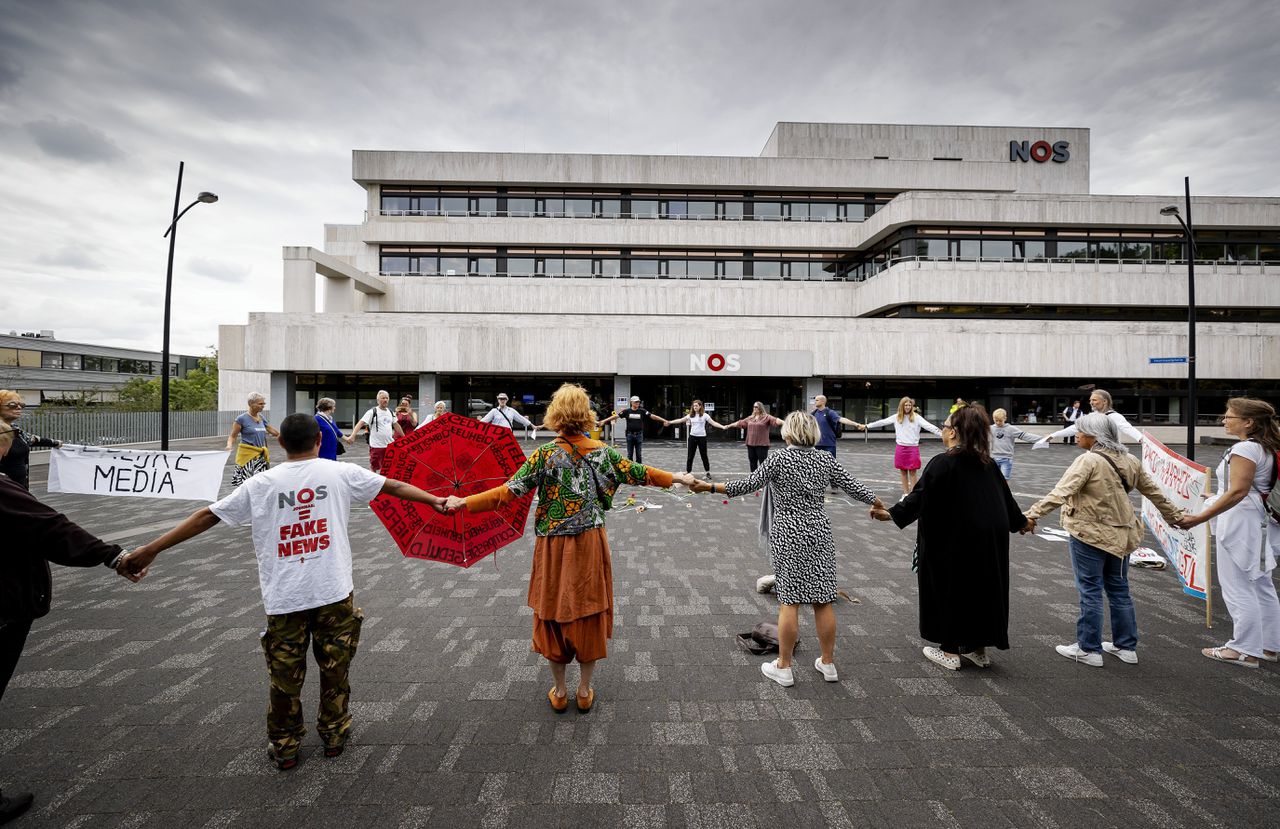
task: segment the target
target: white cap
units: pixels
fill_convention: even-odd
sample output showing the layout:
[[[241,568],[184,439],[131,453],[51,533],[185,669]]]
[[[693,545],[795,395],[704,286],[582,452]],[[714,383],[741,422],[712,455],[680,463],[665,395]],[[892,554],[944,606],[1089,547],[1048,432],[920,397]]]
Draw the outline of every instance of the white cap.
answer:
[[[633,396],[630,398],[630,402],[640,402],[641,399],[637,396]]]

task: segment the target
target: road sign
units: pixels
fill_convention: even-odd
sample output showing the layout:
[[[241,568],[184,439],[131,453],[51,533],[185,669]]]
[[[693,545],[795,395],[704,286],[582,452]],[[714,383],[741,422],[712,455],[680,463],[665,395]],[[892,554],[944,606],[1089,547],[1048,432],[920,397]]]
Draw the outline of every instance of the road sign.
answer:
[[[1177,356],[1173,357],[1149,357],[1148,360],[1149,364],[1185,364],[1188,362],[1188,358],[1184,356]]]

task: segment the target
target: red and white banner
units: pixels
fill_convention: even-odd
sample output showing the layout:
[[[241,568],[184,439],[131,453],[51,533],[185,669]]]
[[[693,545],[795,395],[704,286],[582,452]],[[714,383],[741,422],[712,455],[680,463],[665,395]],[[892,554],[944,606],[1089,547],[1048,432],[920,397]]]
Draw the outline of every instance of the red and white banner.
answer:
[[[1151,502],[1143,497],[1141,509],[1142,518],[1160,544],[1161,549],[1179,577],[1185,593],[1205,600],[1210,586],[1209,562],[1209,527],[1207,522],[1187,531],[1168,525]],[[1148,433],[1144,433],[1142,448],[1142,467],[1171,502],[1191,514],[1203,511],[1209,476],[1208,469],[1172,451]]]

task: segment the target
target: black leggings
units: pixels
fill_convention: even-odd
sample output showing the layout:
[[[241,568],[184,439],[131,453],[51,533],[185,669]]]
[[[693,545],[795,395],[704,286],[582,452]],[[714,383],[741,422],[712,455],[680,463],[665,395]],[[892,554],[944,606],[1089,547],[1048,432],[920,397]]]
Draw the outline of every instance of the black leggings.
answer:
[[[750,471],[754,472],[759,465],[763,463],[769,452],[769,445],[757,446],[747,445],[747,449],[750,467]]]
[[[691,472],[694,457],[696,452],[700,453],[703,466],[705,471],[709,472],[710,470],[707,447],[707,436],[694,436],[690,435],[688,439],[688,450],[686,464],[686,472]]]

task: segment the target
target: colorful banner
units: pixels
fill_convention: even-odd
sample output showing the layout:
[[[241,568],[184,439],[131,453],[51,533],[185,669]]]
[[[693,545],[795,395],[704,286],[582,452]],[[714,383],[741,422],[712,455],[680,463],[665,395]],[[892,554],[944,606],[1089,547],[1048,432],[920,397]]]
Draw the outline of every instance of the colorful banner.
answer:
[[[1182,582],[1184,593],[1206,600],[1210,584],[1209,561],[1209,528],[1207,522],[1189,530],[1182,530],[1167,524],[1153,504],[1143,497],[1141,510],[1142,518],[1159,543],[1162,550]],[[1143,469],[1157,484],[1165,496],[1175,505],[1191,513],[1203,511],[1208,484],[1208,469],[1172,451],[1147,432],[1141,447]]]
[[[48,480],[48,492],[211,501],[216,501],[229,452],[223,451],[154,451],[119,449],[65,444],[52,452]]]

